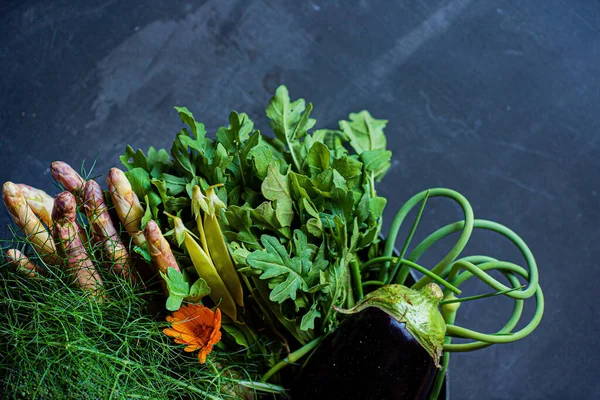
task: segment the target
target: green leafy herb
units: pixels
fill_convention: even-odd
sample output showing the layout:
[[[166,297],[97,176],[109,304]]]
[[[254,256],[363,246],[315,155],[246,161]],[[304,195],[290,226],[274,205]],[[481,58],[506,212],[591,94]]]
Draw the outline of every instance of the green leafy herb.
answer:
[[[244,311],[244,340],[232,327],[225,330],[239,343],[255,343],[251,329],[253,315],[264,315],[276,337],[286,336],[285,347],[289,340],[304,344],[334,328],[337,322],[331,306],[350,306],[348,294],[350,287],[349,262],[363,249],[368,252],[377,244],[385,201],[375,193],[375,182],[383,178],[390,165],[391,154],[386,148],[384,129],[388,121],[375,119],[366,110],[350,115],[348,120],[339,122],[340,130],[328,129],[311,130],[317,122],[310,116],[313,106],[302,99],[292,100],[286,87],[280,86],[267,106],[266,113],[274,137],[259,132],[248,114],[231,112],[227,126],[219,128],[213,139],[187,108],[175,107],[185,127],[176,134],[170,151],[150,149],[147,154],[129,147],[121,157],[134,191],[146,206],[143,225],[152,218],[168,231],[173,223],[163,216],[163,211],[179,214],[188,229],[200,237],[196,221],[204,209],[201,197],[192,202],[193,188],[197,184],[204,192],[210,185],[223,184],[215,193],[227,207],[216,215],[234,262],[245,283],[245,295],[253,299],[246,304],[256,312]],[[186,278],[169,272],[168,280],[172,292],[169,305],[172,309],[187,297],[196,299],[206,294],[207,288],[201,280],[190,286]],[[182,248],[180,260],[190,260]],[[254,322],[264,327],[263,320]]]
[[[169,294],[166,303],[167,310],[171,311],[175,311],[179,309],[183,300],[194,302],[198,302],[205,296],[210,295],[210,289],[204,279],[198,278],[194,284],[190,287],[186,270],[183,273],[178,271],[174,268],[169,267],[166,275],[161,272],[159,272],[166,283]]]

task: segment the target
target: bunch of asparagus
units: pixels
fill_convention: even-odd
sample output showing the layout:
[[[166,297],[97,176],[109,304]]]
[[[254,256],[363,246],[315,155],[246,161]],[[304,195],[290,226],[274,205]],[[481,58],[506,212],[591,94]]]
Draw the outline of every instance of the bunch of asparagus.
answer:
[[[103,264],[133,283],[141,281],[132,260],[109,213],[103,190],[96,181],[83,179],[74,169],[64,162],[58,161],[51,164],[52,175],[66,190],[53,198],[45,192],[24,184],[4,183],[2,190],[3,200],[16,225],[21,229],[44,265],[38,266],[17,249],[8,249],[7,254],[8,260],[20,271],[30,276],[44,275],[52,267],[62,267],[72,279],[74,285],[98,295],[102,296],[103,281],[89,253],[96,250],[100,253]],[[179,269],[168,243],[154,221],[149,222],[143,232],[140,228],[144,211],[129,182],[121,170],[113,167],[106,179],[112,203],[122,225],[134,244],[148,250],[156,270],[165,273],[169,267]],[[86,215],[92,235],[90,239],[77,220],[78,209]]]

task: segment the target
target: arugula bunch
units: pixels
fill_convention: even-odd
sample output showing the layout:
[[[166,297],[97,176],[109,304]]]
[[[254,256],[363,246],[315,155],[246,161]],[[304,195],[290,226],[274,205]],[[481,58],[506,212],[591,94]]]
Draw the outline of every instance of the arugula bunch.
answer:
[[[180,216],[190,229],[194,229],[190,209],[193,187],[198,184],[204,191],[211,185],[224,184],[214,191],[227,206],[218,216],[221,229],[245,286],[246,296],[253,300],[246,305],[256,309],[255,315],[278,331],[282,325],[301,345],[336,327],[332,305],[345,305],[352,295],[349,268],[349,264],[359,251],[377,243],[386,199],[376,195],[375,182],[381,180],[390,166],[391,152],[387,150],[384,131],[387,121],[374,119],[367,111],[349,115],[349,121],[340,121],[338,130],[323,129],[311,131],[317,121],[309,116],[313,107],[302,99],[291,101],[286,86],[280,86],[265,110],[275,137],[265,135],[257,130],[248,115],[233,111],[229,117],[229,125],[219,129],[214,139],[207,138],[204,125],[198,122],[187,108],[175,107],[185,127],[176,135],[169,154],[166,150],[150,148],[146,154],[128,147],[121,160],[128,170],[126,174],[139,198],[144,199],[146,210],[143,225],[152,218],[165,228],[172,222],[163,215],[163,211]]]

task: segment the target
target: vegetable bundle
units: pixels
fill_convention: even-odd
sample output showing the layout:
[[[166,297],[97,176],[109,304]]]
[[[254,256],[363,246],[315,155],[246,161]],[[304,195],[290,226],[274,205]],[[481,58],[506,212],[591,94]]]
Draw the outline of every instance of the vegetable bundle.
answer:
[[[274,136],[263,135],[246,114],[231,112],[228,126],[220,128],[213,139],[207,137],[205,128],[187,108],[175,107],[185,127],[177,133],[170,150],[150,148],[146,153],[129,147],[120,158],[126,172],[114,167],[108,174],[106,195],[94,180],[82,177],[62,162],[52,164],[53,176],[66,190],[55,198],[33,188],[8,182],[3,187],[3,200],[34,251],[29,259],[18,249],[9,249],[6,260],[19,269],[23,280],[61,279],[87,290],[100,310],[116,301],[109,283],[127,286],[131,296],[144,298],[145,310],[153,310],[152,318],[169,322],[161,329],[187,352],[197,352],[201,364],[209,363],[216,379],[204,378],[202,385],[182,383],[171,373],[160,379],[180,382],[181,398],[189,391],[209,397],[248,397],[255,393],[298,398],[328,398],[344,387],[349,398],[436,399],[441,390],[451,351],[467,351],[517,340],[532,332],[542,318],[543,302],[535,261],[525,243],[514,232],[494,222],[474,219],[470,204],[462,195],[447,189],[432,189],[415,195],[398,212],[384,244],[379,238],[386,199],[377,195],[375,185],[392,165],[384,131],[387,121],[375,119],[365,110],[339,122],[339,129],[313,129],[316,123],[310,116],[312,104],[290,99],[287,89],[281,85],[265,110]],[[516,300],[511,320],[497,334],[484,334],[454,325],[459,304],[500,294]],[[492,230],[511,240],[523,253],[529,269],[485,256],[460,257],[474,229]],[[445,197],[455,200],[464,211],[464,219],[439,229],[407,253],[428,198]],[[438,264],[429,269],[417,263],[420,257],[437,241],[460,231],[458,242]],[[486,294],[461,297],[460,285],[473,276],[482,280],[495,291]],[[521,316],[524,298],[536,297],[537,310],[530,323],[518,332],[513,332]],[[418,207],[417,217],[399,252],[393,252],[400,227],[411,210]],[[424,274],[410,289],[406,286],[410,268]],[[510,282],[506,286],[487,273],[498,269]],[[473,338],[473,343],[452,344],[451,337]],[[17,327],[10,325],[8,334],[14,337]],[[15,299],[9,299],[4,307],[13,307]],[[171,347],[174,355],[181,356],[176,347]],[[95,317],[100,325],[104,316]]]

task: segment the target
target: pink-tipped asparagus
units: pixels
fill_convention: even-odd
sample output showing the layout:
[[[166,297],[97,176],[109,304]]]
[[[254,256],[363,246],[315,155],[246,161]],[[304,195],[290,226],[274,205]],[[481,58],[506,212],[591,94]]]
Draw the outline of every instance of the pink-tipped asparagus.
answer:
[[[169,267],[175,268],[179,272],[181,271],[171,250],[170,245],[164,237],[160,229],[154,220],[150,220],[147,225],[144,232],[149,253],[156,269],[166,275]]]
[[[3,184],[2,193],[3,200],[9,212],[15,223],[23,232],[39,255],[47,264],[54,265],[58,264],[59,262],[56,252],[56,248],[48,232],[28,204],[19,187],[10,181]]]
[[[23,195],[31,209],[42,221],[47,227],[51,227],[52,223],[52,218],[51,216],[54,203],[54,198],[46,193],[45,191],[23,184],[16,185],[20,188]]]
[[[30,277],[35,277],[40,275],[44,275],[44,271],[39,267],[29,260],[29,258],[16,249],[10,249],[6,252],[7,258],[9,263],[14,266],[17,271],[26,275]]]
[[[112,267],[116,273],[121,274],[126,278],[133,281],[137,281],[137,274],[135,274],[127,249],[122,242],[110,216],[105,200],[102,188],[95,180],[88,180],[84,186],[82,194],[83,207],[87,216],[90,225],[92,229],[94,242],[100,246],[105,259]]]
[[[122,224],[131,237],[136,246],[144,247],[145,239],[143,232],[141,230],[141,221],[144,214],[144,210],[136,194],[132,189],[131,185],[123,172],[116,168],[112,168],[107,176],[106,180],[113,205]]]
[[[70,165],[64,162],[60,161],[56,161],[51,164],[51,171],[52,175],[56,181],[60,183],[65,189],[75,195],[78,201],[83,188],[85,181]]]
[[[55,198],[55,204],[52,215],[54,223],[53,226],[53,235],[58,253],[65,259],[65,265],[67,273],[71,275],[76,285],[97,295],[101,293],[103,282],[87,252],[80,238],[79,231],[79,227],[76,222],[76,201],[74,196],[69,192],[62,192]]]

